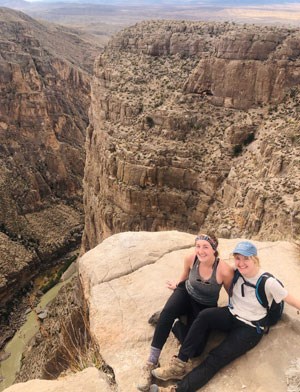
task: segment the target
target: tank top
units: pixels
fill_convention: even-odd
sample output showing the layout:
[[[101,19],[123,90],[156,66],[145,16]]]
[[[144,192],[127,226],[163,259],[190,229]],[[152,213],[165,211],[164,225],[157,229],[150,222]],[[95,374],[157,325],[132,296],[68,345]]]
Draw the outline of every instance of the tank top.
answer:
[[[192,268],[189,273],[189,276],[185,283],[186,289],[189,294],[195,300],[199,303],[210,306],[216,306],[219,298],[219,295],[222,285],[217,282],[216,277],[216,273],[217,267],[219,263],[219,258],[216,258],[213,267],[212,273],[210,278],[206,280],[201,278],[199,271],[199,266],[200,262],[196,255]]]

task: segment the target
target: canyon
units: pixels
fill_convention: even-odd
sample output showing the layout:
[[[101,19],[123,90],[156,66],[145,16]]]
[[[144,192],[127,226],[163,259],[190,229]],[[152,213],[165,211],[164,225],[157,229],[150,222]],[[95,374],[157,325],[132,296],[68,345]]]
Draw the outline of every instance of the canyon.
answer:
[[[0,287],[1,323],[6,321],[11,310],[19,304],[18,295],[24,295],[33,278],[70,250],[80,246],[83,225],[82,184],[85,156],[84,147],[90,97],[90,81],[94,58],[99,48],[90,44],[68,29],[38,22],[23,13],[0,7],[0,93],[1,97],[0,118],[0,159],[1,165],[0,186]],[[14,330],[10,324],[1,335],[1,345]]]
[[[218,236],[225,238],[243,237],[274,240],[285,238],[294,241],[299,240],[300,224],[299,149],[299,66],[300,62],[299,29],[221,23],[155,21],[141,23],[124,30],[113,38],[96,61],[91,86],[91,100],[90,123],[87,130],[84,187],[85,225],[82,249],[91,249],[111,234],[124,231],[155,231],[173,229],[196,233],[199,229],[215,231]]]
[[[257,241],[289,241],[287,248],[293,257],[292,282],[296,289],[298,267],[295,261],[300,230],[300,133],[299,128],[300,32],[298,28],[183,21],[158,21],[142,22],[125,29],[113,37],[104,50],[85,35],[57,25],[37,21],[19,12],[0,8],[0,85],[1,97],[0,120],[0,291],[1,321],[7,320],[9,311],[17,305],[37,274],[59,260],[66,252],[81,246],[82,255],[80,277],[91,315],[91,330],[108,364],[115,363],[114,372],[127,389],[126,373],[110,349],[105,346],[115,339],[112,333],[106,343],[100,331],[105,323],[112,325],[108,308],[112,304],[103,291],[119,279],[129,290],[133,272],[146,274],[152,264],[177,249],[175,245],[165,250],[166,244],[183,241],[183,250],[192,246],[191,233],[210,230],[230,244],[237,238],[251,238]],[[47,363],[41,352],[53,353],[60,344],[52,342],[61,329],[56,322],[57,310],[51,309],[53,317],[34,342],[42,345],[27,353],[28,362],[20,373],[20,381],[30,375],[31,365],[39,358],[33,370],[36,377],[45,377],[47,366],[52,367],[56,357]],[[144,253],[130,256],[124,266],[120,261],[125,248],[135,248],[138,237],[147,246]],[[140,335],[136,340],[128,338],[134,347],[138,344],[140,358],[145,349],[139,339],[149,333],[144,320],[139,320]],[[86,260],[92,265],[108,257],[112,265],[101,264],[98,272],[83,265]],[[1,337],[1,344],[11,336],[12,329],[8,323]],[[99,291],[101,300],[88,298],[94,286]],[[128,322],[125,332],[132,326],[132,314],[127,314]],[[142,299],[144,287],[140,280],[137,284]],[[64,308],[64,300],[59,298],[56,306]],[[285,357],[285,366],[292,350],[290,346]],[[152,311],[153,302],[145,311],[145,316]],[[284,253],[285,244],[279,244],[280,254]],[[179,235],[166,231],[175,229],[183,233]],[[115,248],[121,252],[117,256],[113,253]],[[90,389],[99,387],[95,382]],[[274,334],[280,336],[281,329]]]

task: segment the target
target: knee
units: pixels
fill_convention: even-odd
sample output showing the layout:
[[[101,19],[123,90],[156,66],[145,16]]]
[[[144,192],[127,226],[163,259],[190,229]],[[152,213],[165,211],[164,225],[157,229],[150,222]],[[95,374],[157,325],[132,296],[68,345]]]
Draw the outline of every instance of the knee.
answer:
[[[172,307],[165,307],[161,312],[159,319],[159,321],[174,321],[177,316]]]
[[[224,366],[228,361],[228,363],[232,361],[236,356],[233,351],[233,347],[231,350],[220,350],[218,345],[217,347],[209,352],[205,360],[208,366],[214,369],[214,368],[219,369],[217,368]]]
[[[213,317],[215,313],[216,308],[206,308],[208,309],[203,309],[203,310],[199,312],[195,320],[198,323],[204,323],[207,325],[209,322]]]
[[[208,354],[206,358],[207,366],[209,366],[211,369],[218,370],[226,365],[230,363],[244,354],[247,351],[237,345],[225,345],[221,343],[220,345],[211,350]]]

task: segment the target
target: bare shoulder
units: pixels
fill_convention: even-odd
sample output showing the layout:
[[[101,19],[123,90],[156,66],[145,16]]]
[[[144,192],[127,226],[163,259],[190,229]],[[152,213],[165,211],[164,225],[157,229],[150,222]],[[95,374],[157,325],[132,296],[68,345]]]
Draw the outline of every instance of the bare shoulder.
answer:
[[[223,260],[220,259],[219,263],[218,268],[220,272],[223,276],[229,276],[227,277],[233,276],[234,271],[233,267],[228,264],[228,263]]]
[[[234,274],[234,269],[226,262],[220,259],[218,267],[217,276],[219,283],[223,283],[225,289],[228,293]]]
[[[195,257],[195,253],[191,253],[191,254],[185,256],[184,261],[184,265],[189,268],[191,268],[194,262]]]

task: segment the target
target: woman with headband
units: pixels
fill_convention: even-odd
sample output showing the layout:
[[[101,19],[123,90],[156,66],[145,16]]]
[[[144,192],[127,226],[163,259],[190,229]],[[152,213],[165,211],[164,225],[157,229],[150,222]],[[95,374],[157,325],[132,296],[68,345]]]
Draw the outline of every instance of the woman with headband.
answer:
[[[184,266],[183,271],[177,283],[167,281],[167,287],[174,290],[163,309],[157,323],[151,345],[148,359],[146,363],[143,367],[141,376],[137,386],[138,390],[143,391],[148,391],[151,383],[151,371],[155,369],[158,365],[158,360],[162,349],[172,329],[181,344],[198,314],[205,309],[217,306],[219,295],[222,285],[228,290],[233,277],[233,269],[218,257],[218,240],[214,235],[200,234],[195,238],[195,252],[184,259]],[[178,320],[174,323],[180,316],[187,316],[187,324],[185,325]]]

